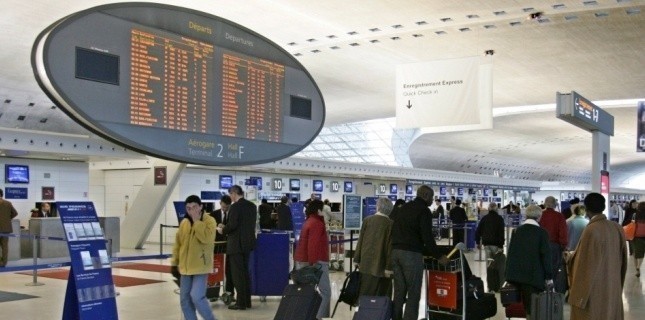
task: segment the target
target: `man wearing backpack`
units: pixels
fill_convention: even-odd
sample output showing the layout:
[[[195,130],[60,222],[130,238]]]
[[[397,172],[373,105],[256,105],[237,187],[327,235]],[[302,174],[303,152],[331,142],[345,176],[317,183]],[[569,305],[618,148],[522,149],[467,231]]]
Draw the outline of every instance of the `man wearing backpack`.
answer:
[[[418,187],[416,198],[391,214],[390,218],[394,221],[391,234],[392,248],[392,260],[394,275],[394,297],[393,320],[417,320],[423,279],[424,264],[423,259],[424,253],[438,258],[441,263],[447,264],[448,258],[439,254],[432,232],[432,216],[428,207],[432,204],[434,193],[433,189],[426,185]],[[403,307],[405,303],[405,314],[403,314]]]

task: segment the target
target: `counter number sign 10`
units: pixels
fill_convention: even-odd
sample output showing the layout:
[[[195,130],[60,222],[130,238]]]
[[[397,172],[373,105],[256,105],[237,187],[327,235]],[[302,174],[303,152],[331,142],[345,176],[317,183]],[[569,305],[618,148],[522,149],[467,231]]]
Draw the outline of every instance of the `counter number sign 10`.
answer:
[[[339,192],[340,188],[340,183],[337,181],[331,181],[330,184],[330,188],[331,192]]]
[[[282,179],[278,178],[274,178],[272,181],[272,186],[273,190],[277,191],[281,191],[283,187],[283,183]]]

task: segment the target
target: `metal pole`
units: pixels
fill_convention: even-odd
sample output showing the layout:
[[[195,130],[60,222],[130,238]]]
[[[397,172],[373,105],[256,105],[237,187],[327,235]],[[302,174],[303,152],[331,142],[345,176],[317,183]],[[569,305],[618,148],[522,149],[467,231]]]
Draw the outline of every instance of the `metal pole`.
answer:
[[[160,255],[164,254],[163,253],[163,229],[164,225],[162,224],[160,224]]]
[[[43,283],[39,283],[37,280],[37,262],[38,244],[36,240],[36,236],[33,236],[32,243],[33,268],[32,273],[32,282],[25,285],[30,286],[41,286],[45,284]],[[31,234],[30,237],[32,237]]]
[[[110,238],[106,240],[107,242],[108,248],[107,248],[110,265],[112,265],[112,239]]]

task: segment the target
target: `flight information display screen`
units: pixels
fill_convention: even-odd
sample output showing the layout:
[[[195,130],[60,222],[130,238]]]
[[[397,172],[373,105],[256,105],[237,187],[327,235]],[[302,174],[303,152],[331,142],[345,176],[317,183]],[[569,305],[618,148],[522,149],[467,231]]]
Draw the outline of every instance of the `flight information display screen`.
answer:
[[[34,68],[40,85],[63,111],[90,130],[110,140],[149,155],[183,162],[213,165],[237,165],[263,163],[285,158],[301,150],[313,140],[323,126],[325,113],[323,97],[313,79],[301,64],[280,47],[255,32],[218,17],[178,7],[156,4],[124,3],[96,7],[69,16],[41,33],[33,46]]]

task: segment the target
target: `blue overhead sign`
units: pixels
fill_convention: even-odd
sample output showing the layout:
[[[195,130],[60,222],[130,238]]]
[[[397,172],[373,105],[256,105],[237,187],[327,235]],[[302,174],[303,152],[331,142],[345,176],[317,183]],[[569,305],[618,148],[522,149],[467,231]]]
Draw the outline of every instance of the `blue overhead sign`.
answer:
[[[574,91],[569,94],[556,93],[556,117],[588,131],[599,131],[608,135],[614,136],[614,117],[610,114],[594,104],[590,101]]]

